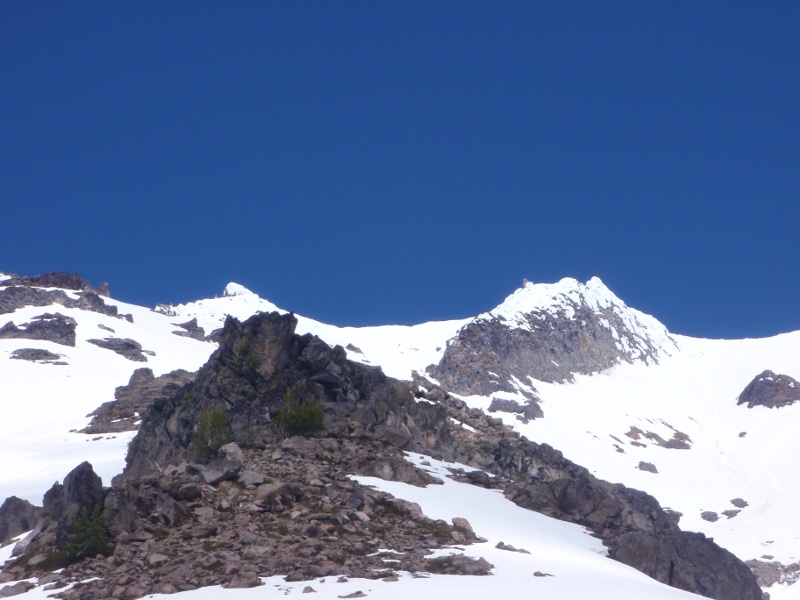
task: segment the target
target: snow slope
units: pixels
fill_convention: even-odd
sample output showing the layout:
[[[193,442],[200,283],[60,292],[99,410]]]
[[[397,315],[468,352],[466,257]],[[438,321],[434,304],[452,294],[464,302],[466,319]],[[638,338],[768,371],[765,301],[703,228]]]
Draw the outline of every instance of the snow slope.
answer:
[[[127,443],[134,432],[96,436],[75,433],[89,424],[88,414],[107,401],[113,400],[116,386],[125,385],[136,368],[150,367],[156,376],[180,368],[195,371],[208,360],[216,345],[171,334],[178,329],[169,318],[145,308],[106,299],[107,304],[118,306],[120,314],[133,314],[133,324],[124,319],[58,305],[22,308],[12,313],[0,315],[0,327],[11,321],[19,326],[44,313],[59,313],[77,320],[75,348],[47,341],[23,339],[0,340],[0,372],[2,412],[0,425],[0,500],[13,494],[40,505],[43,493],[81,462],[88,458],[107,486],[111,477],[122,470]],[[141,343],[144,349],[156,352],[145,362],[133,362],[109,350],[90,344],[86,340],[106,337],[131,338]],[[66,365],[43,364],[10,359],[11,352],[20,348],[41,348],[63,356]]]

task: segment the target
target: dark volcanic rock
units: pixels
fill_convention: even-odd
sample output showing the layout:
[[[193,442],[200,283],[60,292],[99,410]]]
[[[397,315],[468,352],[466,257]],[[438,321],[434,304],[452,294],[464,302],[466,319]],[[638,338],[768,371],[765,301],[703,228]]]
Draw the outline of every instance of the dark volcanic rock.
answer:
[[[787,375],[776,374],[770,370],[765,370],[751,381],[737,398],[737,405],[746,404],[749,409],[758,406],[764,406],[770,408],[778,408],[792,404],[800,399],[800,382]]]
[[[120,318],[117,307],[105,304],[104,300],[94,291],[77,292],[78,299],[72,297],[62,290],[58,289],[43,289],[23,286],[7,287],[0,287],[0,314],[9,313],[26,306],[48,306],[56,304],[69,308],[77,308]],[[128,315],[124,317],[130,321],[132,317]]]
[[[63,550],[68,542],[74,520],[83,508],[92,511],[96,505],[103,506],[104,494],[101,478],[95,474],[90,463],[83,462],[70,472],[64,479],[63,484],[56,483],[44,495],[41,521],[31,535],[17,545],[14,552],[33,554],[44,551]]]
[[[521,419],[525,421],[538,418],[542,418],[544,415],[541,408],[536,400],[529,399],[524,406],[515,400],[507,399],[493,398],[488,410],[490,412],[507,412],[521,415]]]
[[[655,534],[644,532],[630,532],[617,537],[609,547],[609,556],[639,570],[653,578],[674,587],[716,599],[740,598],[750,600],[761,600],[762,594],[751,571],[740,568],[743,563],[731,553],[710,542],[703,534],[675,531]],[[712,574],[707,568],[708,563],[716,566]]]
[[[116,317],[120,317],[116,306],[107,305],[101,296],[109,297],[108,283],[104,283],[96,287],[76,274],[56,272],[32,277],[12,277],[0,282],[0,314],[9,313],[26,306],[48,306],[56,304],[69,308],[76,308]],[[124,317],[131,321],[130,314]],[[63,290],[71,290],[69,294]]]
[[[7,498],[0,507],[0,545],[2,545],[20,534],[34,529],[41,521],[41,517],[42,509],[33,505],[26,500],[12,496]]]
[[[664,583],[719,600],[743,599],[758,600],[762,595],[754,577],[745,564],[703,535],[681,531],[677,525],[679,515],[664,510],[653,497],[643,492],[597,479],[584,469],[563,458],[561,453],[544,444],[538,445],[522,439],[514,443],[501,442],[495,453],[494,471],[517,482],[506,489],[506,496],[520,506],[557,518],[586,526],[602,539],[611,557],[635,568]]]
[[[428,367],[427,372],[445,388],[461,394],[476,394],[486,396],[498,391],[515,392],[513,379],[529,384],[529,377],[546,382],[571,381],[574,374],[589,374],[602,371],[619,363],[640,360],[657,363],[660,350],[647,335],[631,329],[617,306],[593,307],[582,296],[565,300],[569,308],[555,311],[535,310],[518,316],[518,322],[512,323],[501,316],[491,314],[475,319],[462,328],[454,338],[449,341],[439,364]]]
[[[111,350],[129,360],[139,362],[146,362],[147,360],[145,353],[153,354],[152,352],[143,350],[141,344],[129,338],[113,338],[109,337],[102,340],[96,339],[89,339],[88,342],[105,349]]]
[[[185,331],[173,331],[172,333],[179,336],[188,337],[201,341],[206,341],[205,332],[203,328],[198,325],[196,317],[185,323],[176,325]]]
[[[25,360],[33,362],[52,363],[62,358],[62,355],[54,353],[44,349],[28,348],[22,348],[13,351],[10,356],[11,359]]]
[[[78,274],[74,274],[62,272],[54,272],[31,277],[12,277],[0,282],[0,287],[21,286],[47,288],[58,288],[82,291],[104,291],[106,296],[108,295],[108,283],[103,283],[100,287],[96,288]]]
[[[135,430],[138,422],[148,407],[158,400],[171,398],[183,387],[193,381],[197,374],[180,369],[156,378],[150,368],[139,368],[134,371],[127,385],[116,388],[114,401],[106,402],[92,413],[93,421],[81,432],[91,434],[131,431]]]
[[[0,339],[23,339],[44,340],[67,346],[75,346],[77,322],[73,318],[65,316],[59,313],[54,314],[46,313],[33,318],[31,322],[18,326],[11,322],[5,324],[0,330]]]
[[[314,335],[295,335],[296,320],[295,316],[272,313],[255,315],[243,323],[230,317],[226,321],[218,349],[200,371],[194,384],[175,398],[155,402],[145,417],[138,437],[131,443],[126,474],[139,475],[152,469],[152,464],[173,464],[193,456],[192,433],[196,431],[202,410],[216,409],[225,411],[227,426],[233,438],[240,439],[258,431],[271,435],[273,422],[289,390],[303,403],[316,399],[324,411],[324,422],[329,435],[363,436],[408,450],[431,451],[447,443],[450,438],[449,427],[442,407],[416,402],[408,385],[386,377],[380,369],[349,362],[342,347],[331,348]]]

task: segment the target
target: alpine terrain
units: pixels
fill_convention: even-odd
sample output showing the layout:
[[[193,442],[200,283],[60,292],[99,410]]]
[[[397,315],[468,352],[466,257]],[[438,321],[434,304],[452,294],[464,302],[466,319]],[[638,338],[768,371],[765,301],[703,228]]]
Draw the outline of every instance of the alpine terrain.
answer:
[[[0,597],[97,599],[122,598],[251,599],[315,594],[319,598],[409,598],[688,599],[751,600],[800,598],[800,533],[796,505],[800,490],[792,463],[800,448],[800,331],[759,340],[706,340],[671,334],[657,319],[627,306],[598,279],[540,284],[526,282],[501,304],[473,318],[408,326],[336,327],[285,311],[238,284],[229,283],[221,296],[175,306],[140,307],[111,298],[108,284],[94,285],[75,274],[52,273],[30,277],[0,274],[0,566]]]

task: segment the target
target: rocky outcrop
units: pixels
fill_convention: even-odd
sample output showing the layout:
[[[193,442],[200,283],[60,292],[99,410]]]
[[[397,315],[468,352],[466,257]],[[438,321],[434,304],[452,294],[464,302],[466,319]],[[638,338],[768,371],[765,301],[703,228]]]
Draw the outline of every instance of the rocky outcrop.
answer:
[[[116,306],[106,304],[102,297],[109,297],[108,283],[104,283],[96,287],[76,274],[56,272],[32,277],[13,277],[0,281],[0,314],[10,313],[27,306],[47,306],[56,305],[99,313],[132,321],[132,315],[120,315]]]
[[[756,576],[759,583],[764,589],[776,585],[791,585],[796,583],[800,578],[800,562],[792,563],[785,565],[777,561],[769,560],[761,560],[753,559],[746,562]],[[764,559],[773,557],[761,557]]]
[[[0,339],[21,339],[44,340],[67,346],[75,347],[77,320],[58,313],[52,314],[46,313],[36,317],[30,322],[17,326],[11,321],[0,327]]]
[[[468,409],[464,402],[435,389],[431,396],[447,407],[450,418],[467,423],[481,434],[470,438],[471,434],[459,431],[450,447],[455,461],[484,469],[496,477],[471,473],[460,480],[483,486],[502,489],[507,497],[520,506],[556,518],[585,526],[605,543],[611,557],[630,565],[664,583],[713,598],[759,600],[761,592],[753,575],[744,563],[720,548],[709,538],[681,531],[678,526],[679,514],[663,509],[653,497],[643,492],[597,479],[585,469],[564,458],[562,453],[545,444],[536,444],[504,428],[474,409]],[[673,563],[671,572],[663,568],[667,556]],[[669,541],[645,551],[662,538]]]
[[[596,278],[584,285],[572,280],[564,280],[553,286],[538,287],[528,283],[496,309],[469,322],[448,342],[440,362],[427,368],[426,372],[444,388],[460,394],[489,396],[496,392],[518,392],[535,401],[535,393],[530,391],[532,379],[545,382],[571,381],[574,375],[600,372],[622,362],[658,362],[659,357],[677,347],[663,326],[652,318],[627,307]]]
[[[189,337],[201,341],[206,341],[205,331],[202,327],[198,325],[196,317],[189,321],[181,324],[176,325],[184,330],[182,331],[173,331],[172,334],[184,337]]]
[[[94,472],[91,464],[85,461],[71,471],[64,479],[63,484],[56,483],[45,493],[41,513],[42,520],[32,533],[16,546],[14,551],[14,555],[26,555],[28,564],[34,566],[45,561],[48,555],[55,550],[63,550],[67,545],[74,521],[84,507],[91,512],[95,506],[102,506],[104,501],[104,492],[101,479]]]
[[[348,361],[343,347],[331,348],[314,335],[295,335],[296,317],[274,313],[254,316],[243,323],[228,317],[217,350],[199,373],[195,382],[173,399],[155,402],[143,420],[139,435],[131,444],[125,476],[139,476],[149,471],[153,464],[165,465],[189,458],[195,450],[192,440],[203,410],[224,410],[227,428],[233,438],[253,441],[273,435],[274,421],[289,391],[304,403],[316,399],[324,412],[324,424],[329,435],[361,436],[383,442],[402,449],[430,452],[447,444],[450,437],[449,427],[441,407],[416,402],[409,385],[386,377],[379,368],[369,367]]]
[[[110,350],[120,355],[129,360],[137,362],[147,362],[146,354],[154,355],[153,351],[143,350],[140,343],[128,338],[118,338],[108,337],[103,339],[89,339],[87,342],[102,348]]]
[[[136,430],[139,421],[148,407],[158,400],[171,398],[184,386],[194,380],[196,374],[181,369],[168,373],[156,378],[151,368],[141,368],[135,370],[126,386],[117,387],[114,394],[115,400],[104,403],[89,415],[93,417],[89,425],[80,432],[89,434],[110,433]]]
[[[800,400],[800,382],[787,375],[777,374],[770,370],[765,370],[754,378],[745,388],[737,399],[737,405],[746,404],[749,409],[755,406],[764,406],[768,408],[778,408],[790,405]]]
[[[132,317],[128,315],[120,315],[116,306],[107,305],[97,293],[92,291],[77,292],[77,299],[59,289],[45,289],[22,286],[2,287],[6,282],[0,282],[0,314],[10,313],[20,308],[27,306],[43,307],[56,304],[69,308],[76,308],[122,318],[132,321]]]
[[[530,399],[523,405],[512,399],[492,398],[491,404],[488,409],[489,413],[500,412],[505,412],[518,415],[518,419],[524,422],[528,422],[529,420],[544,417],[543,412],[537,401]]]
[[[751,571],[740,568],[743,563],[731,553],[710,542],[709,538],[700,533],[671,531],[655,533],[632,532],[616,537],[609,547],[609,556],[639,570],[653,578],[669,585],[708,597],[720,599],[733,598],[748,598],[754,600],[761,600],[762,594]],[[709,563],[717,566],[713,574],[708,573],[705,567]]]
[[[33,505],[26,500],[11,496],[4,501],[0,508],[0,546],[4,545],[14,538],[25,532],[30,531],[36,527],[41,521],[41,513],[42,509]]]
[[[62,272],[54,272],[30,277],[24,277],[14,276],[0,282],[0,286],[5,287],[18,286],[48,288],[57,288],[81,291],[91,291],[104,296],[109,296],[108,284],[104,282],[100,286],[94,287],[91,283],[84,279],[78,274],[74,274]]]
[[[246,581],[261,585],[255,575],[284,575],[289,582],[343,575],[373,579],[393,578],[398,570],[416,572],[440,568],[442,573],[485,575],[492,566],[484,560],[459,558],[431,564],[427,558],[431,550],[454,544],[467,544],[478,540],[467,523],[457,519],[451,524],[426,518],[417,505],[356,483],[349,476],[368,460],[402,460],[399,451],[370,440],[335,438],[275,438],[263,448],[243,448],[239,465],[240,479],[203,483],[184,465],[171,466],[158,474],[117,483],[106,495],[104,506],[107,528],[117,542],[111,558],[87,559],[58,574],[62,583],[100,577],[68,593],[66,597],[97,600],[115,597],[142,597],[152,593],[170,593],[213,585],[236,587]],[[261,475],[262,484],[243,484],[244,473]],[[28,564],[22,556],[10,572],[22,576]]]
[[[62,365],[67,363],[59,360],[64,356],[43,349],[29,348],[22,348],[13,351],[10,356],[11,359],[22,360],[47,364],[57,364]]]

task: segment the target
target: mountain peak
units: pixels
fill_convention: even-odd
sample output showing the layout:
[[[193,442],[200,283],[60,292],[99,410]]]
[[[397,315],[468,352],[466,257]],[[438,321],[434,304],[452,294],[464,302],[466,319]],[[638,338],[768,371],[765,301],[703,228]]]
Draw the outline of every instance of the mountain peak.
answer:
[[[543,311],[551,313],[565,312],[568,318],[574,316],[575,307],[584,305],[594,310],[606,308],[615,305],[624,307],[625,305],[602,281],[599,277],[593,277],[584,284],[573,278],[567,277],[555,283],[535,283],[525,280],[523,286],[515,291],[488,314],[511,319],[518,315],[528,314],[533,311]]]
[[[229,282],[225,288],[223,293],[223,297],[239,296],[252,295],[257,295],[247,288],[240,284],[233,282]]]

